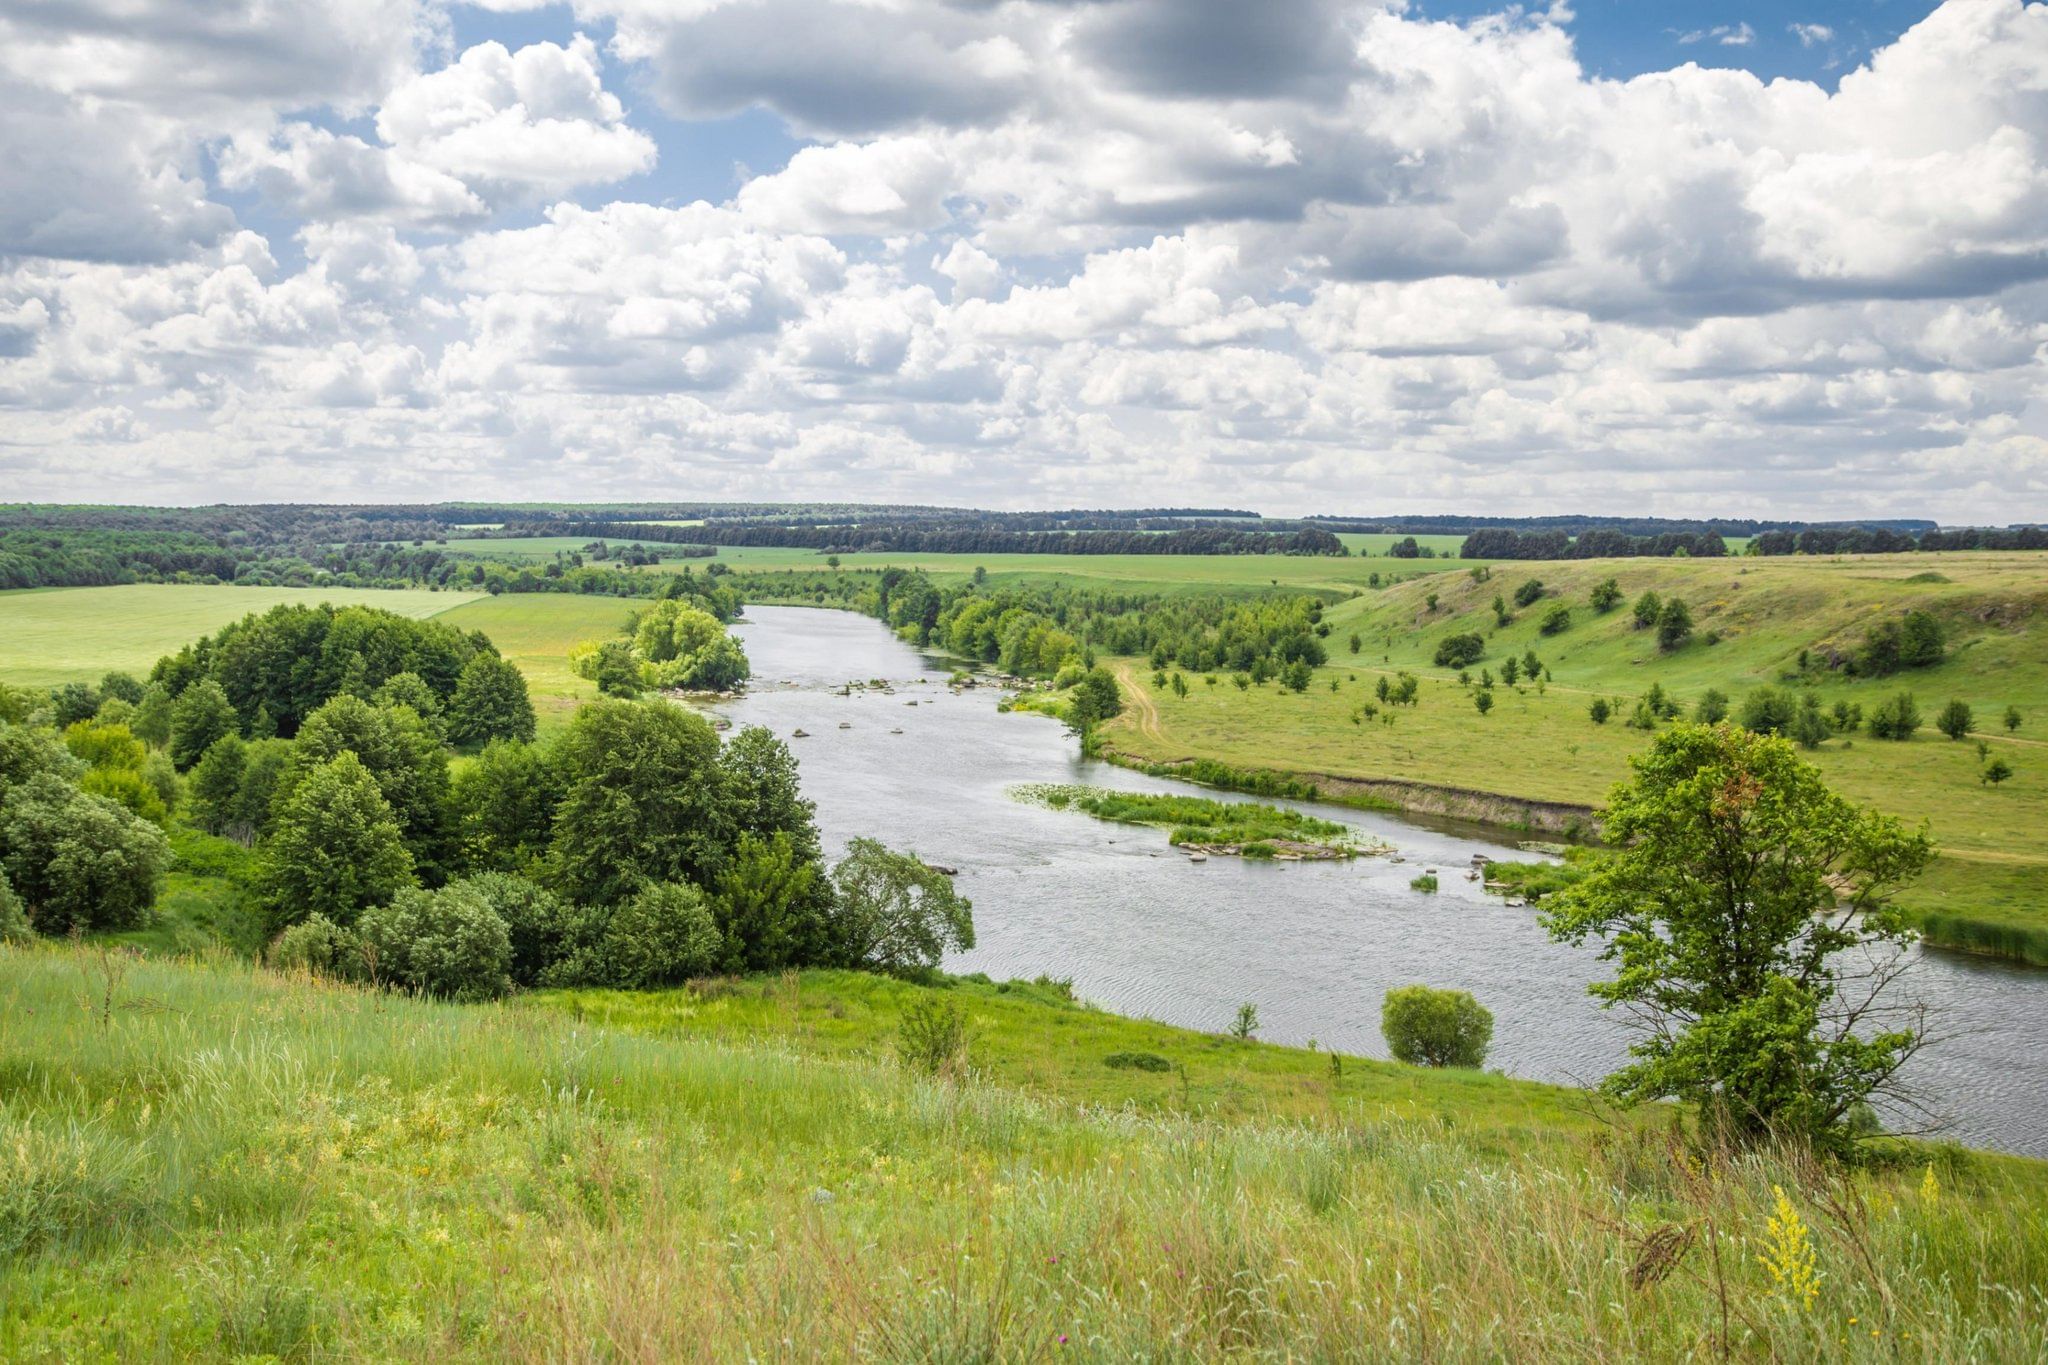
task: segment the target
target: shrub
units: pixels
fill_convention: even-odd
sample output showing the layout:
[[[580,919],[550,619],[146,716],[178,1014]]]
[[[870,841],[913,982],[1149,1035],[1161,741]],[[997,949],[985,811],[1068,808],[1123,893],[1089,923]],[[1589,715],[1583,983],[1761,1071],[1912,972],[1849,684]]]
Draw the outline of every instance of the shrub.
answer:
[[[1483,716],[1489,713],[1494,705],[1494,697],[1491,690],[1483,689],[1475,693],[1474,700],[1475,706],[1479,714]]]
[[[1413,878],[1410,883],[1411,889],[1422,893],[1436,893],[1439,888],[1439,879],[1434,873],[1425,873]]]
[[[1539,627],[1540,633],[1546,636],[1560,634],[1571,626],[1571,609],[1564,602],[1556,602],[1548,609],[1541,620]]]
[[[1434,657],[1435,666],[1447,668],[1465,668],[1477,662],[1484,655],[1485,645],[1484,638],[1475,632],[1449,635],[1438,643]]]
[[[1251,1002],[1244,1002],[1239,1007],[1229,1028],[1230,1035],[1240,1041],[1249,1041],[1254,1037],[1260,1026],[1256,1006]]]
[[[1796,707],[1790,696],[1776,688],[1762,686],[1745,697],[1740,713],[1740,723],[1743,728],[1758,734],[1779,734],[1788,730],[1796,716]]]
[[[1902,741],[1909,740],[1921,724],[1921,716],[1913,696],[1906,692],[1900,692],[1880,704],[1872,710],[1866,723],[1869,733],[1875,738]]]
[[[1598,613],[1605,614],[1619,604],[1623,595],[1616,579],[1611,576],[1594,587],[1590,595],[1590,603]]]
[[[1420,1066],[1477,1068],[1483,1064],[1493,1033],[1493,1016],[1468,992],[1415,985],[1387,991],[1382,1005],[1382,1032],[1395,1059]]]
[[[553,894],[525,877],[490,871],[452,883],[450,889],[461,889],[476,895],[505,923],[511,950],[508,971],[514,985],[536,986],[549,968],[569,954],[574,923],[573,909]]]
[[[2013,768],[2002,756],[1991,760],[1980,772],[1980,784],[1996,786],[2009,779],[2013,774]]]
[[[1656,623],[1662,610],[1662,600],[1654,590],[1646,590],[1635,602],[1633,610],[1634,625],[1638,629],[1648,628]]]
[[[1531,578],[1518,586],[1513,595],[1514,604],[1518,607],[1527,607],[1543,596],[1544,586],[1540,580]]]
[[[1679,648],[1692,635],[1694,627],[1690,612],[1682,600],[1673,597],[1664,603],[1657,617],[1657,635],[1660,649],[1670,651]]]
[[[1974,729],[1974,717],[1972,709],[1967,703],[1959,699],[1951,699],[1937,717],[1937,727],[1952,740],[1961,741]]]
[[[433,892],[411,887],[399,892],[389,904],[365,910],[357,923],[364,961],[379,982],[458,1001],[478,1001],[499,998],[511,989],[510,967],[512,952],[507,926],[484,898],[472,888],[452,886]]]
[[[1612,715],[1612,704],[1605,698],[1596,697],[1590,704],[1588,710],[1589,718],[1597,725],[1605,725]]]
[[[966,1012],[959,1005],[925,996],[905,1008],[898,1025],[898,1052],[904,1063],[914,1069],[933,1075],[959,1076],[966,1070],[970,1040]]]
[[[169,847],[162,832],[114,802],[81,790],[53,772],[42,772],[9,791],[0,825],[0,865],[38,931],[47,934],[136,928],[145,922],[169,860]]]
[[[321,915],[316,914],[283,930],[271,944],[266,954],[267,964],[280,971],[302,970],[318,975],[350,980],[362,972],[361,944],[356,935]]]
[[[650,883],[607,916],[588,968],[582,974],[586,983],[640,989],[678,985],[692,977],[706,975],[716,967],[722,946],[712,912],[701,891],[682,883]]]
[[[33,938],[33,934],[18,897],[4,875],[0,875],[0,944],[26,942]]]
[[[1121,1051],[1110,1054],[1103,1059],[1105,1065],[1113,1069],[1127,1069],[1151,1072],[1165,1072],[1173,1069],[1169,1059],[1154,1053],[1144,1052]]]
[[[1787,732],[1789,736],[1806,749],[1816,749],[1831,735],[1831,728],[1822,712],[1817,698],[1810,694],[1802,698],[1797,712]]]
[[[2003,721],[2005,727],[2009,733],[2016,733],[2023,723],[2022,714],[2016,706],[2009,705],[2004,712]]]
[[[1729,712],[1729,702],[1727,696],[1718,690],[1709,688],[1697,701],[1694,712],[1694,718],[1699,724],[1716,724],[1726,719]]]

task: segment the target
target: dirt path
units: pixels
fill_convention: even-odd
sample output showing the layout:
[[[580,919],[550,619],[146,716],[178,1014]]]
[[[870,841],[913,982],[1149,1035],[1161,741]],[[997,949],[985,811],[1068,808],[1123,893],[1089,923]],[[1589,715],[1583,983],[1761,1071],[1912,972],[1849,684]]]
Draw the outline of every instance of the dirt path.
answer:
[[[1124,663],[1116,663],[1111,667],[1131,704],[1133,720],[1141,733],[1155,740],[1163,740],[1158,711],[1148,693],[1138,682],[1130,666]]]

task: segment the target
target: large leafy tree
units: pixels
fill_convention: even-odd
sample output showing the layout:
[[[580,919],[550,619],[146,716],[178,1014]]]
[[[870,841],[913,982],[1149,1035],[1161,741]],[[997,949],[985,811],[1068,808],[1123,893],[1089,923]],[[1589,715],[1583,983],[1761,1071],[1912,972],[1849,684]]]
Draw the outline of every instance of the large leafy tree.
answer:
[[[171,707],[169,743],[171,757],[180,770],[192,767],[219,738],[240,732],[239,716],[221,685],[211,679],[205,679],[186,689]]]
[[[448,867],[454,844],[448,797],[450,781],[447,753],[432,729],[408,706],[381,707],[345,693],[327,702],[306,719],[292,745],[292,755],[280,782],[279,800],[285,800],[305,775],[345,752],[354,754],[372,776],[395,818],[421,874],[432,883],[442,879]]]
[[[0,865],[38,931],[48,934],[133,928],[145,923],[170,857],[163,833],[113,801],[81,790],[54,771],[37,773],[8,792],[0,825]]]
[[[1887,909],[1890,896],[1923,869],[1932,853],[1928,838],[1834,794],[1786,741],[1727,726],[1680,724],[1662,734],[1610,797],[1604,832],[1616,849],[1579,883],[1553,899],[1545,921],[1555,938],[1576,942],[1598,936],[1617,975],[1589,987],[1596,999],[1632,1012],[1645,1032],[1630,1049],[1635,1061],[1609,1076],[1603,1088],[1623,1102],[1672,1097],[1694,1103],[1708,1122],[1736,1140],[1787,1134],[1839,1149],[1851,1114],[1873,1094],[1896,1094],[1895,1077],[1926,1036],[1921,1010],[1892,991],[1912,935]]]
[[[479,651],[462,669],[446,713],[450,737],[458,744],[482,744],[495,739],[529,742],[535,737],[536,720],[523,673],[514,665],[494,653]]]
[[[710,883],[731,840],[720,801],[723,785],[716,734],[705,718],[668,703],[604,700],[583,707],[552,747],[551,757],[562,796],[555,813],[547,873],[555,890],[584,905],[613,905],[633,896],[648,882]]]
[[[539,868],[549,846],[555,810],[561,795],[558,772],[543,749],[531,744],[494,740],[454,776],[451,790],[461,862],[468,868],[483,871],[531,873]]]
[[[364,908],[389,902],[398,890],[415,884],[413,864],[398,823],[374,776],[353,752],[345,752],[304,774],[279,805],[264,847],[257,891],[273,930],[318,914],[342,926],[351,926]]]
[[[853,965],[891,972],[927,971],[936,967],[946,951],[972,949],[975,941],[970,900],[958,894],[949,878],[912,855],[896,852],[871,839],[855,839],[849,843],[847,856],[833,868],[832,880],[837,902],[835,920],[844,960]]]

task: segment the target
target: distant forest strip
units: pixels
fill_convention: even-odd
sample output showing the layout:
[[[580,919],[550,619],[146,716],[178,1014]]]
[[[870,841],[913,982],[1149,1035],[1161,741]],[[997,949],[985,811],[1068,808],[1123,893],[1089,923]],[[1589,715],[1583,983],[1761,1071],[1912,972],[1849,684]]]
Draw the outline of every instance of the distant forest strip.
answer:
[[[2048,527],[1929,529],[1913,534],[1884,527],[1844,526],[1765,531],[1755,536],[1747,552],[1762,556],[1865,554],[1976,550],[2048,550]],[[1718,557],[1729,553],[1721,536],[1667,532],[1652,536],[1633,536],[1614,530],[1590,530],[1573,537],[1560,530],[1535,532],[1489,529],[1469,534],[1460,550],[1460,558],[1482,560],[1552,560],[1668,556]]]
[[[1344,556],[1348,550],[1334,533],[1314,528],[1278,532],[1207,527],[1164,531],[1010,531],[978,526],[933,525],[910,522],[866,523],[851,526],[727,525],[662,526],[637,523],[577,522],[564,525],[536,523],[517,527],[518,535],[623,536],[649,543],[673,542],[735,546],[798,548],[844,553],[984,553],[1106,555],[1251,555]]]

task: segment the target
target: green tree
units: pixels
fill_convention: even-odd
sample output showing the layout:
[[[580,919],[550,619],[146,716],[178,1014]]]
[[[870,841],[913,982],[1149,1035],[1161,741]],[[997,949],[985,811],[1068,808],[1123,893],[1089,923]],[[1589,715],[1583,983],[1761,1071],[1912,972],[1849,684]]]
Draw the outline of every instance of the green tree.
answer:
[[[191,773],[188,819],[204,832],[215,835],[229,835],[237,820],[239,799],[247,757],[247,745],[237,734],[221,738],[208,748]]]
[[[356,930],[365,964],[372,964],[379,983],[438,997],[468,1002],[497,999],[511,990],[512,942],[505,922],[475,888],[457,883],[434,892],[415,887],[399,890],[388,904],[371,906],[362,912]]]
[[[1514,604],[1518,607],[1526,607],[1533,604],[1543,595],[1544,585],[1540,580],[1532,578],[1517,586],[1513,598]]]
[[[1464,633],[1448,636],[1439,642],[1434,653],[1434,666],[1445,668],[1466,668],[1475,663],[1484,655],[1485,645],[1483,637],[1476,633]]]
[[[1729,713],[1729,700],[1726,695],[1717,689],[1709,688],[1696,702],[1693,719],[1700,724],[1717,724],[1726,719]]]
[[[169,753],[181,772],[192,767],[215,741],[228,734],[239,733],[239,718],[225,691],[217,681],[207,678],[187,688],[170,707]]]
[[[776,971],[790,965],[822,963],[830,954],[825,921],[826,884],[820,864],[806,855],[786,831],[767,836],[744,835],[720,876],[710,903],[724,950],[720,968],[732,972]]]
[[[1952,740],[1962,741],[1973,730],[1975,722],[1972,708],[1965,702],[1959,699],[1951,699],[1938,714],[1937,727]]]
[[[605,700],[583,706],[553,746],[551,758],[562,795],[554,818],[546,878],[555,891],[582,905],[611,906],[633,896],[648,882],[711,883],[730,841],[730,828],[722,813],[722,778],[717,737],[709,722],[694,712],[669,703]]]
[[[1561,941],[1604,940],[1602,958],[1618,965],[1616,976],[1588,988],[1605,1007],[1623,1006],[1645,1023],[1646,1035],[1629,1049],[1635,1061],[1603,1081],[1604,1091],[1625,1102],[1672,1097],[1693,1103],[1710,1123],[1739,1139],[1781,1134],[1840,1148],[1851,1113],[1888,1087],[1925,1034],[1917,1018],[1867,1033],[1884,1016],[1878,993],[1902,968],[1911,933],[1887,911],[1891,894],[1922,871],[1932,853],[1927,836],[1843,800],[1784,741],[1731,728],[1681,724],[1661,734],[1647,753],[1632,760],[1634,777],[1611,793],[1603,831],[1613,851],[1576,884],[1546,899],[1545,926]]]
[[[448,755],[439,737],[408,707],[382,707],[345,693],[323,704],[307,718],[292,743],[292,757],[280,779],[279,799],[286,799],[303,775],[345,752],[355,754],[375,780],[397,821],[420,876],[429,883],[443,881],[453,862],[454,843]]]
[[[2003,716],[2003,723],[2009,733],[2015,733],[2020,729],[2023,722],[2022,714],[2016,706],[2008,705]]]
[[[1803,748],[1810,750],[1818,749],[1832,734],[1832,729],[1821,709],[1818,698],[1809,693],[1801,697],[1798,709],[1786,733]]]
[[[450,883],[449,888],[479,897],[506,926],[510,951],[507,970],[514,985],[528,987],[540,984],[547,972],[572,951],[576,917],[572,908],[541,886],[525,877],[499,872],[485,872]]]
[[[1992,758],[1980,771],[1980,784],[1996,786],[2009,779],[2013,774],[2014,770],[2008,761],[2002,757]]]
[[[1694,629],[1691,614],[1683,601],[1675,597],[1665,601],[1657,616],[1657,633],[1659,648],[1665,651],[1676,650],[1690,638]]]
[[[0,802],[4,802],[11,790],[39,774],[48,773],[72,784],[85,772],[85,764],[75,756],[47,729],[21,724],[0,722]]]
[[[481,745],[493,740],[533,741],[537,724],[525,678],[516,666],[492,652],[480,651],[461,670],[448,709],[449,737],[459,745]]]
[[[1106,669],[1097,666],[1086,671],[1074,688],[1068,706],[1067,719],[1076,730],[1085,733],[1095,725],[1120,713],[1123,704],[1115,677]],[[1240,691],[1245,686],[1241,680]]]
[[[1494,708],[1494,696],[1491,690],[1483,688],[1475,693],[1474,698],[1475,707],[1480,715],[1485,716]]]
[[[280,803],[262,849],[256,892],[273,932],[316,913],[345,928],[353,925],[364,908],[388,902],[397,891],[415,883],[413,860],[391,808],[370,771],[353,752],[345,752],[304,774]]]
[[[975,941],[971,901],[957,893],[950,879],[912,855],[896,852],[869,838],[850,841],[847,856],[832,868],[831,878],[835,895],[834,928],[843,962],[895,974],[935,969],[946,951],[972,949]]]
[[[460,864],[471,870],[532,875],[541,867],[551,841],[555,810],[561,798],[560,774],[541,747],[509,740],[494,740],[452,777],[450,795]]]
[[[34,939],[34,931],[27,918],[19,899],[4,874],[0,874],[0,945],[28,943]]]
[[[1413,985],[1389,990],[1383,998],[1381,1028],[1392,1056],[1400,1062],[1433,1067],[1477,1068],[1483,1065],[1495,1028],[1492,1015],[1468,992]]]
[[[1282,673],[1282,682],[1285,687],[1297,693],[1305,692],[1313,677],[1313,672],[1310,666],[1305,660],[1297,659],[1286,666]]]
[[[132,705],[139,705],[143,699],[145,690],[144,685],[130,674],[118,671],[110,671],[103,676],[97,690],[103,706],[107,699],[117,699]]]
[[[649,989],[676,985],[716,970],[722,948],[713,913],[701,891],[688,884],[649,882],[612,910],[598,912],[603,924],[592,946],[568,961],[570,971],[579,983],[633,989]]]
[[[1779,689],[1769,686],[1757,688],[1745,697],[1740,713],[1740,725],[1754,733],[1768,735],[1782,734],[1789,730],[1797,714],[1797,708],[1791,697]]]
[[[1601,697],[1596,697],[1589,706],[1589,718],[1597,725],[1605,725],[1612,715],[1612,706],[1608,699]]]
[[[1622,599],[1623,595],[1616,578],[1610,577],[1598,584],[1592,589],[1589,601],[1597,613],[1604,614],[1614,609]]]
[[[1541,634],[1548,636],[1560,634],[1571,626],[1571,608],[1563,602],[1556,602],[1550,606],[1540,621],[1539,628]]]
[[[1911,693],[1901,692],[1874,707],[1866,722],[1868,731],[1874,738],[1898,741],[1910,740],[1921,724],[1921,714]]]
[[[437,739],[447,740],[448,726],[441,701],[419,675],[408,671],[395,674],[385,680],[372,694],[371,701],[379,707],[408,706],[417,714]]]
[[[167,688],[160,684],[153,683],[146,688],[143,696],[129,722],[131,730],[146,743],[156,747],[165,747],[170,741],[175,704]]]
[[[1354,655],[1360,653],[1362,646],[1361,636],[1356,632],[1352,632],[1348,638],[1348,644],[1349,652]]]
[[[1636,629],[1644,629],[1653,626],[1658,622],[1663,606],[1662,600],[1654,590],[1647,590],[1637,598],[1633,608],[1633,620]]]
[[[9,790],[0,817],[0,868],[37,930],[48,935],[135,928],[145,923],[169,861],[169,846],[160,830],[111,800],[85,792],[53,771],[42,771]]]
[[[1503,661],[1501,673],[1502,680],[1511,687],[1517,684],[1521,676],[1521,662],[1517,657],[1510,655]]]

